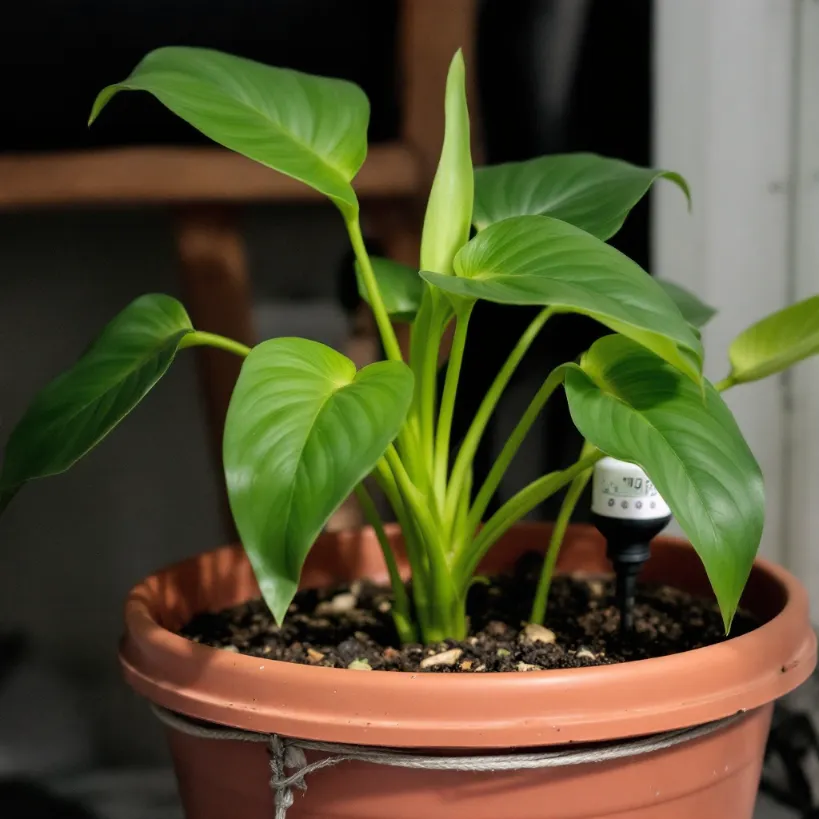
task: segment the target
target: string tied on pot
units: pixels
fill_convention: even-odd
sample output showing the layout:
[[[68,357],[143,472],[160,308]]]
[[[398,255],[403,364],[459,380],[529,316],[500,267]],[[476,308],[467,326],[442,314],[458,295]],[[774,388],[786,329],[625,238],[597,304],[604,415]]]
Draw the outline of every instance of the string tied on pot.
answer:
[[[299,769],[303,768],[306,762],[303,751],[287,743],[283,738],[275,734],[270,734],[268,744],[271,772],[270,785],[274,795],[275,819],[286,819],[287,810],[293,805],[294,799],[292,786],[305,790],[306,784],[302,775],[290,785],[282,785],[286,778],[286,770],[295,768]]]
[[[377,765],[423,770],[484,772],[515,771],[563,767],[604,762],[656,752],[701,738],[731,725],[744,717],[744,711],[703,725],[620,741],[525,752],[514,751],[504,754],[457,756],[428,755],[395,749],[303,740],[230,728],[194,719],[152,704],[152,709],[161,722],[173,729],[200,739],[263,742],[267,744],[270,757],[270,786],[274,796],[274,819],[287,819],[287,812],[294,802],[293,788],[307,791],[306,777],[313,772],[348,761],[364,762]],[[320,759],[308,763],[305,750],[323,754]]]

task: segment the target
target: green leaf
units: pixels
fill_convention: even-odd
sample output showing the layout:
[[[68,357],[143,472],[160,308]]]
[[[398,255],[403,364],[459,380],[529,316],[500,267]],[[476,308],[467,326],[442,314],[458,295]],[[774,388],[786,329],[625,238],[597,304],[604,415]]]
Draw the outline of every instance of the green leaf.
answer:
[[[330,197],[348,218],[358,212],[357,200],[350,183],[365,159],[369,106],[365,93],[353,83],[267,66],[250,60],[203,48],[167,47],[150,52],[124,81],[104,88],[95,101],[90,118],[91,123],[118,90],[139,90],[151,93],[170,110],[218,144],[301,181]]]
[[[23,484],[31,480],[64,472],[94,447],[137,405],[168,369],[184,336],[193,331],[188,315],[180,303],[169,296],[158,294],[139,297],[113,319],[75,365],[44,388],[36,397],[8,439],[0,482],[0,509],[4,508]]]
[[[357,372],[353,362],[321,343],[295,338],[277,338],[256,346],[245,361],[227,412],[223,453],[229,500],[240,537],[254,569],[264,598],[278,622],[282,621],[297,589],[302,566],[313,542],[333,512],[373,468],[400,429],[411,402],[413,387],[412,372],[402,362],[377,362]]]
[[[813,296],[770,315],[742,332],[732,343],[729,349],[729,357],[732,369],[728,381],[736,384],[754,381],[785,370],[794,364],[819,352],[819,296]]]
[[[704,392],[647,350],[621,336],[608,336],[595,343],[583,359],[580,369],[574,365],[567,371],[565,384],[572,419],[584,437],[608,455],[642,466],[674,513],[701,558],[716,595],[728,631],[761,539],[764,514],[764,497],[761,471],[728,408],[712,385],[706,382]]]
[[[474,177],[471,159],[470,138],[470,127],[465,85],[465,66],[462,53],[459,48],[451,62],[447,78],[445,100],[445,131],[442,151],[426,210],[421,243],[420,258],[423,269],[445,274],[451,274],[453,257],[468,240],[471,225],[474,193]]]
[[[586,153],[547,156],[530,160],[480,168],[475,171],[475,199],[474,222],[479,231],[506,218],[525,215],[548,215],[574,225],[604,240],[617,233],[631,210],[647,192],[656,179],[665,178],[675,183],[690,201],[689,189],[684,179],[675,172],[638,167],[623,161]]]
[[[414,320],[421,303],[424,285],[418,271],[410,267],[383,257],[370,257],[373,270],[387,313],[395,320],[410,322]],[[360,264],[356,260],[355,267],[359,294],[369,304],[367,291],[362,278]]]
[[[424,271],[420,274],[432,284],[458,297],[521,305],[549,305],[561,312],[575,312],[590,316],[616,331],[632,338],[699,382],[701,376],[702,346],[696,334],[661,287],[637,265],[620,252],[584,231],[559,220],[541,216],[522,216],[500,222],[479,233],[455,257],[455,277],[442,276]]]
[[[703,302],[694,294],[673,282],[657,279],[658,283],[674,302],[686,320],[695,327],[700,328],[706,325],[717,312],[717,310]]]

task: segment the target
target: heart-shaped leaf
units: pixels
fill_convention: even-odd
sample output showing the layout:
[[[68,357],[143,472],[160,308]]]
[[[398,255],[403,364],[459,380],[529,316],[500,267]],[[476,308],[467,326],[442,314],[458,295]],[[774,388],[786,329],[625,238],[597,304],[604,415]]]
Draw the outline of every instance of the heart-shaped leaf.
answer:
[[[267,66],[250,60],[203,48],[163,47],[148,54],[125,81],[104,88],[95,101],[90,118],[92,122],[118,90],[141,90],[151,93],[170,110],[217,143],[273,169],[300,180],[331,198],[348,218],[358,212],[357,200],[350,183],[365,159],[369,106],[365,93],[353,83]]]
[[[585,438],[610,456],[637,464],[644,469],[674,513],[701,558],[717,598],[727,630],[735,612],[761,539],[764,515],[764,496],[761,472],[729,409],[711,384],[706,382],[704,396],[700,389],[647,350],[622,336],[608,336],[595,343],[582,360],[582,369],[574,366],[567,371],[565,384],[572,419]]]
[[[701,378],[702,347],[697,335],[662,288],[636,264],[620,252],[584,231],[559,220],[541,216],[521,216],[494,224],[477,235],[460,251],[455,260],[455,276],[443,276],[424,271],[420,274],[432,284],[458,297],[521,305],[548,305],[564,312],[576,312],[590,316],[616,331],[634,339],[697,381]]]
[[[548,215],[579,227],[605,241],[619,230],[628,214],[646,193],[656,179],[665,178],[677,184],[690,201],[688,185],[680,175],[669,171],[638,167],[623,161],[586,153],[547,156],[530,160],[480,168],[475,171],[475,200],[473,221],[479,230],[510,217],[526,215]]]
[[[657,279],[658,283],[674,302],[684,317],[692,326],[700,328],[706,325],[718,311],[702,301],[694,294],[673,282]]]
[[[295,338],[277,338],[256,346],[245,361],[227,412],[223,454],[230,506],[243,544],[253,566],[264,598],[278,622],[282,621],[297,589],[302,566],[313,542],[333,512],[373,468],[400,429],[411,402],[414,381],[410,369],[401,362],[377,362],[357,372],[354,364],[344,356],[321,343]]]
[[[729,357],[732,369],[728,381],[737,384],[758,380],[786,369],[794,364],[819,352],[819,296],[813,296],[770,315],[743,331],[732,343],[729,349]]]
[[[421,304],[424,285],[418,271],[410,267],[383,257],[370,257],[373,270],[387,312],[394,320],[412,322]],[[369,304],[369,297],[361,275],[360,264],[356,261],[355,266],[359,295]]]
[[[6,505],[22,485],[30,480],[64,472],[96,445],[135,407],[168,369],[184,336],[194,331],[183,305],[167,295],[156,294],[139,297],[113,319],[75,365],[44,388],[36,397],[8,439],[0,482],[0,510]]]
[[[451,62],[447,78],[445,98],[445,130],[442,151],[430,194],[425,216],[420,249],[421,266],[425,269],[444,274],[451,274],[453,260],[457,251],[468,241],[472,219],[474,191],[474,176],[471,157],[469,116],[466,95],[464,58],[459,48]]]

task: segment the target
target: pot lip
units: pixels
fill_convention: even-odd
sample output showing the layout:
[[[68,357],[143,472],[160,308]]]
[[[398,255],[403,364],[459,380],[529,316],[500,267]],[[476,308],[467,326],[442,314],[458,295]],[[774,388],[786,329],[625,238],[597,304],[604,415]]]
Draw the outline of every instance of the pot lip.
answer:
[[[372,671],[364,673],[251,657],[196,644],[158,624],[144,598],[147,580],[133,588],[126,604],[126,633],[120,648],[120,660],[128,683],[155,703],[189,716],[252,731],[275,732],[311,740],[405,747],[498,748],[600,741],[688,727],[762,706],[798,686],[811,674],[816,662],[816,636],[809,622],[807,594],[795,576],[760,557],[754,567],[785,591],[786,602],[781,612],[753,631],[715,645],[667,656],[604,666],[511,673],[460,674]],[[240,545],[222,547],[205,554],[235,560],[244,559]],[[689,544],[676,538],[659,538],[659,548],[692,550]],[[204,557],[199,555],[152,576],[169,574]]]

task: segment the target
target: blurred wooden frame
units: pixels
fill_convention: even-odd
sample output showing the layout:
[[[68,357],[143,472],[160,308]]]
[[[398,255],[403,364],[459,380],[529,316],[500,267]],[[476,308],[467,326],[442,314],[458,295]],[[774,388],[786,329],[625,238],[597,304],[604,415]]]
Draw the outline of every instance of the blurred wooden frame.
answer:
[[[234,217],[239,206],[256,202],[306,202],[323,199],[318,193],[298,182],[220,148],[145,147],[57,153],[0,155],[0,212],[48,208],[134,206],[164,206],[172,209],[183,294],[195,327],[251,344],[255,342],[250,282],[244,245]],[[399,28],[399,86],[401,90],[401,132],[398,141],[373,145],[354,185],[361,202],[365,235],[378,240],[389,256],[409,264],[417,264],[423,205],[437,164],[444,128],[443,92],[448,65],[457,47],[463,49],[471,86],[473,149],[476,160],[481,156],[475,87],[476,0],[401,0]],[[222,426],[241,361],[222,351],[201,349],[196,351],[215,451],[220,459]],[[398,331],[404,349],[408,338],[405,326]]]

